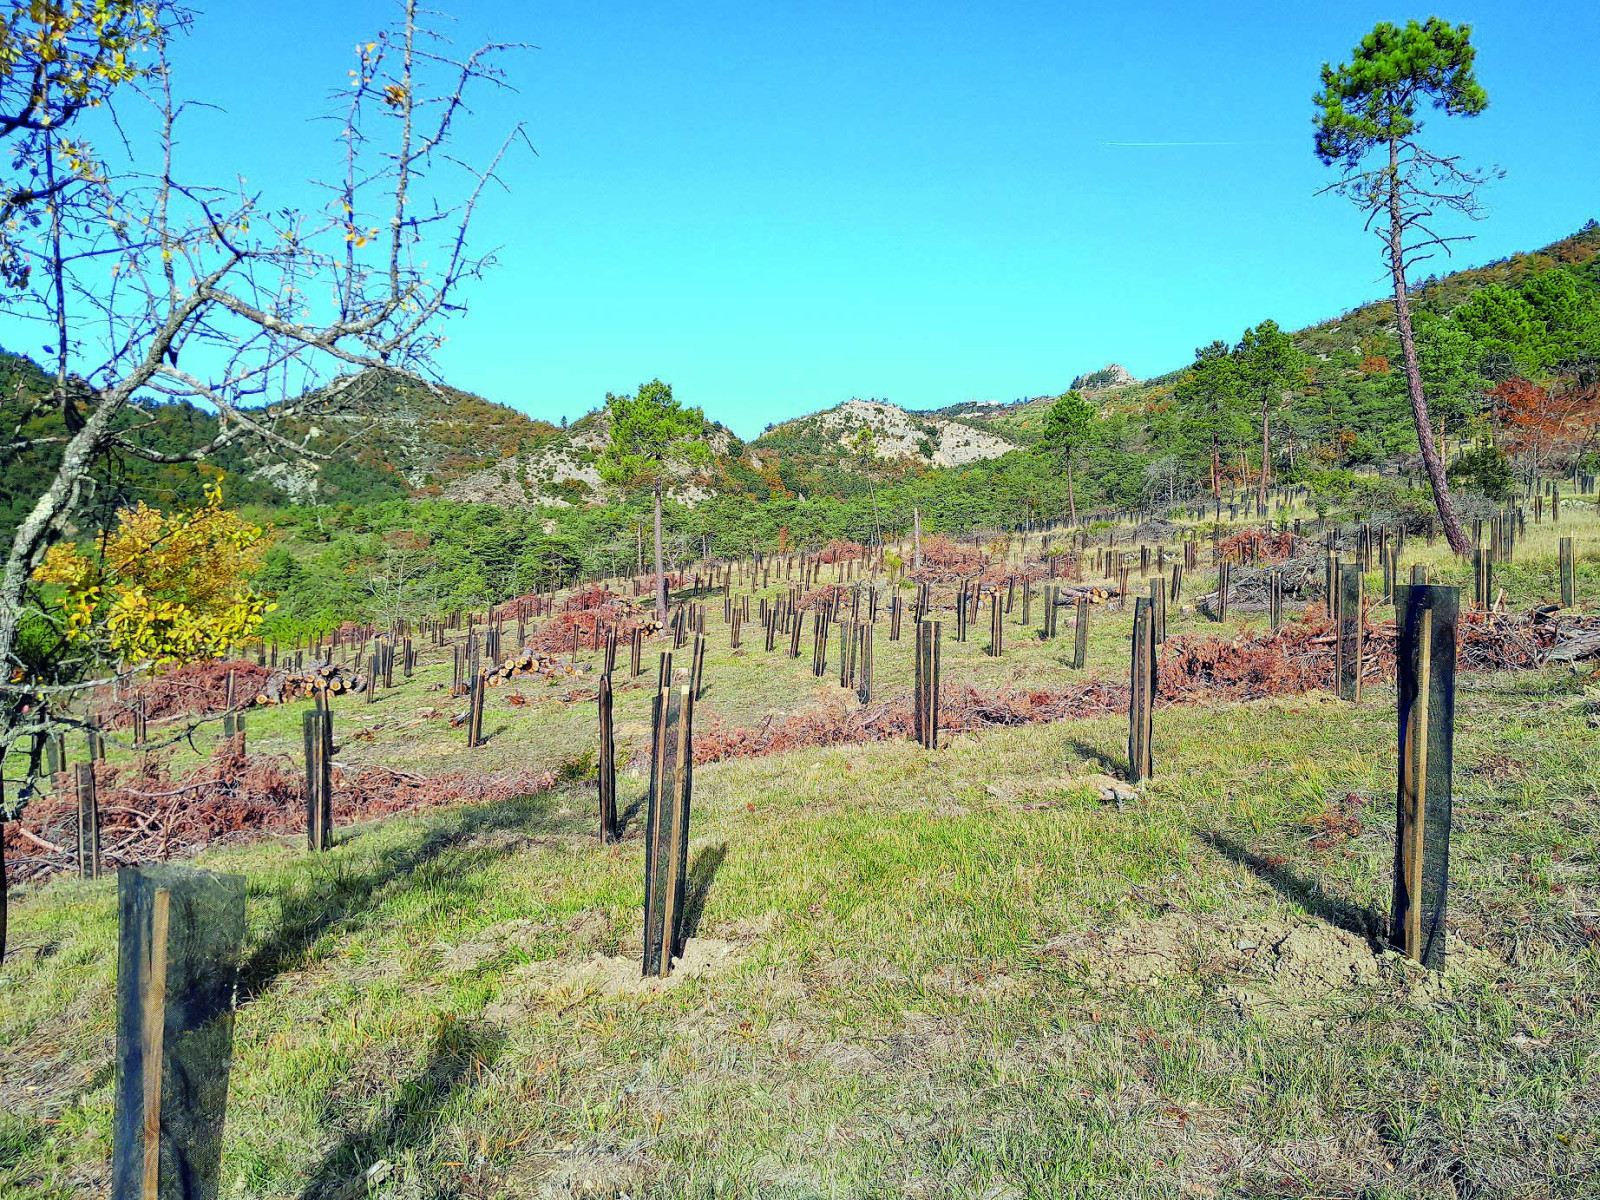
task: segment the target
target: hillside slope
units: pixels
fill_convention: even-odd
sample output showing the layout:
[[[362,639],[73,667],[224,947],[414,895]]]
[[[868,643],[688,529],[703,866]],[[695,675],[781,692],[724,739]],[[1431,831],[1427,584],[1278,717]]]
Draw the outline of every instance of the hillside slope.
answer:
[[[532,446],[506,453],[470,471],[459,474],[439,491],[443,498],[515,507],[566,506],[601,500],[607,493],[597,463],[610,441],[607,413],[603,408],[585,415],[566,429]],[[738,451],[741,443],[727,428],[709,421],[704,441],[719,464]],[[718,470],[715,464],[711,470],[691,473],[685,483],[670,490],[671,496],[692,503],[713,493],[711,480]]]

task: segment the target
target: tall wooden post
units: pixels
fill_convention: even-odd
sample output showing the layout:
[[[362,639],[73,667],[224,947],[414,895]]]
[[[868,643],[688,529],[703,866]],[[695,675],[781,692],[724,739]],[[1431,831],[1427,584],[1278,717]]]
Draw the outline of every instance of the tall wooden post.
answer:
[[[1561,607],[1566,608],[1574,608],[1575,594],[1575,576],[1574,545],[1572,536],[1564,536],[1559,539],[1559,570]]]
[[[694,702],[692,687],[659,690],[654,702],[650,793],[646,833],[646,871],[643,972],[646,977],[669,975],[673,956],[682,952],[682,927],[687,889],[690,804],[692,789],[692,717]]]
[[[482,724],[486,685],[486,677],[484,671],[479,671],[473,676],[471,687],[467,740],[468,748],[476,748],[482,743]]]
[[[1340,698],[1353,702],[1360,701],[1363,666],[1363,575],[1360,563],[1340,564],[1336,596],[1336,684]]]
[[[614,746],[613,693],[611,676],[608,671],[600,676],[597,700],[599,727],[599,755],[598,774],[600,817],[600,837],[603,844],[611,844],[617,840],[616,776]]]
[[[1445,915],[1448,886],[1448,852],[1452,799],[1454,691],[1459,594],[1456,588],[1416,585],[1397,588],[1398,648],[1398,731],[1399,763],[1391,941],[1400,952],[1432,968],[1442,968],[1445,951]]]
[[[1073,669],[1083,670],[1086,665],[1090,607],[1087,595],[1080,595],[1076,600],[1075,615]]]
[[[1003,615],[1002,604],[999,593],[991,593],[991,610],[990,614],[991,636],[987,652],[989,656],[997,658],[1003,656]]]
[[[236,973],[244,931],[245,879],[163,865],[150,865],[118,872],[119,946],[115,1011],[116,1060],[110,1196],[115,1200],[205,1197],[218,1196],[223,1123],[230,1071]]]
[[[307,836],[309,849],[315,852],[325,851],[331,846],[332,814],[332,713],[319,707],[304,713],[302,718],[306,768]]]
[[[859,640],[857,682],[857,699],[863,706],[871,703],[873,676],[873,638],[875,626],[870,623],[859,626]]]
[[[701,696],[703,687],[703,671],[707,642],[706,635],[702,632],[697,632],[693,643],[691,658],[691,678],[690,685],[697,701]]]
[[[940,621],[926,620],[918,623],[916,630],[916,651],[913,708],[913,736],[925,749],[938,749],[938,722],[940,671]]]
[[[1149,598],[1138,597],[1135,604],[1130,671],[1130,693],[1128,754],[1130,782],[1140,784],[1154,773],[1151,744],[1153,729],[1153,706],[1157,675],[1157,659],[1153,609]]]
[[[97,879],[101,873],[101,852],[100,819],[94,765],[90,762],[78,764],[75,769],[75,787],[78,806],[77,839],[77,863],[79,877],[83,879]]]

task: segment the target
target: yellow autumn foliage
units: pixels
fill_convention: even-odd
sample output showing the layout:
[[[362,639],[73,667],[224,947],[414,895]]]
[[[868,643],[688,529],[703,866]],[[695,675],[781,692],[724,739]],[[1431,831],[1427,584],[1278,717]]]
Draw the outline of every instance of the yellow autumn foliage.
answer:
[[[82,645],[94,645],[105,656],[129,663],[174,663],[224,655],[255,634],[271,605],[247,584],[265,546],[265,531],[223,507],[221,481],[206,485],[206,503],[191,511],[167,514],[143,504],[119,511],[117,526],[103,544],[86,550],[68,542],[52,546],[33,576],[37,582],[61,588],[54,601],[64,616],[69,640]]]

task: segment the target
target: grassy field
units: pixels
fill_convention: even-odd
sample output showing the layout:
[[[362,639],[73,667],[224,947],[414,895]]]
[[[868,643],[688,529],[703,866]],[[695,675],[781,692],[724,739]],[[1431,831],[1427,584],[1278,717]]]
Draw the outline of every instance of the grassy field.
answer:
[[[1381,951],[1393,847],[1394,689],[1375,686],[1358,707],[1322,695],[1156,712],[1156,778],[1137,802],[1108,805],[1086,780],[1123,763],[1126,720],[1073,721],[959,736],[935,754],[900,741],[724,762],[696,769],[689,953],[669,983],[640,982],[644,694],[619,695],[626,837],[600,847],[593,784],[579,777],[510,804],[450,808],[343,830],[332,853],[310,857],[297,839],[207,852],[198,865],[248,876],[249,921],[223,1167],[224,1197],[666,1196],[1171,1197],[1585,1197],[1600,1193],[1600,694],[1586,670],[1460,676],[1450,956],[1441,978]],[[24,1197],[104,1194],[110,1135],[115,883],[60,881],[22,897],[0,977],[0,1195]],[[575,762],[593,745],[593,706],[557,698],[585,681],[516,684],[535,702],[515,708],[493,689],[483,749],[416,710],[451,704],[425,688],[449,669],[438,663],[373,704],[339,703],[340,760],[436,771]],[[713,639],[700,726],[846,702],[837,687],[810,677],[808,630],[799,662]],[[981,655],[986,629],[945,650],[946,676],[1053,688],[1085,678],[1064,665],[1067,644],[1012,641],[999,661]],[[1089,676],[1126,677],[1126,615],[1096,613]],[[299,705],[251,714],[253,753],[296,752]],[[1554,596],[1554,565],[1531,552],[1503,574],[1514,606]],[[906,690],[911,648],[879,634],[879,692]],[[1218,629],[1199,615],[1173,613],[1173,632]],[[1594,596],[1594,563],[1583,546],[1582,594]]]

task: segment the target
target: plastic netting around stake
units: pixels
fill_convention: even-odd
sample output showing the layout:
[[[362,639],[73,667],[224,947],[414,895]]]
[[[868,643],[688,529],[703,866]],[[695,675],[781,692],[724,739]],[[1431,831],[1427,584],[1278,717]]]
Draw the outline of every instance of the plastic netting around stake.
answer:
[[[692,790],[693,750],[692,719],[694,702],[692,688],[663,686],[654,700],[651,774],[647,813],[643,973],[646,977],[668,974],[673,956],[682,951],[682,923],[686,905],[690,809]]]
[[[112,1197],[211,1200],[217,1195],[221,1145],[231,1063],[235,984],[245,925],[245,878],[165,865],[150,865],[118,871],[119,943],[116,1031],[117,1064],[111,1193]]]
[[[1391,939],[1402,952],[1434,969],[1442,968],[1445,956],[1449,845],[1452,805],[1455,679],[1459,590],[1453,587],[1412,585],[1395,588],[1400,638],[1398,657],[1398,736],[1400,767],[1397,788],[1397,827]]]

